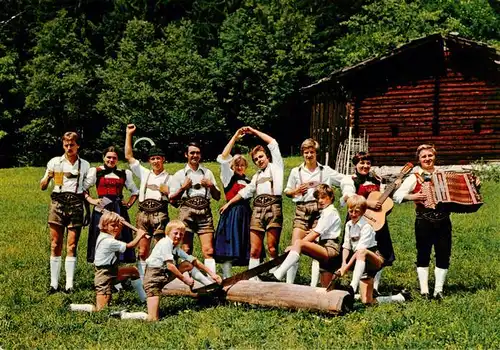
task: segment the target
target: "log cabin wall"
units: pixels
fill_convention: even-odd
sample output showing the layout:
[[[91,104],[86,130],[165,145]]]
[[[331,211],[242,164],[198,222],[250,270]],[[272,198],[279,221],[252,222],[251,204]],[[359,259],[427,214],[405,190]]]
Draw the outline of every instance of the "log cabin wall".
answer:
[[[379,165],[401,165],[408,161],[414,161],[416,147],[423,143],[433,143],[437,146],[439,164],[462,164],[481,159],[490,160],[500,160],[500,82],[499,69],[500,57],[495,50],[485,45],[454,37],[444,37],[438,34],[411,42],[379,59],[372,59],[333,74],[322,83],[315,84],[309,93],[313,95],[311,126],[311,136],[325,121],[325,103],[320,101],[328,100],[331,106],[332,100],[342,101],[341,106],[352,105],[353,111],[348,119],[344,125],[352,124],[355,133],[361,134],[365,129],[369,137],[369,150]],[[329,149],[336,154],[336,145],[345,138],[345,131]],[[330,156],[332,166],[334,159]]]
[[[326,156],[328,152],[329,165],[334,163],[339,145],[346,137],[346,124],[348,120],[348,102],[339,91],[332,87],[323,92],[315,94],[311,102],[311,115],[310,134],[312,138],[319,142],[320,147],[320,151],[318,155],[318,159],[322,164],[326,163]]]

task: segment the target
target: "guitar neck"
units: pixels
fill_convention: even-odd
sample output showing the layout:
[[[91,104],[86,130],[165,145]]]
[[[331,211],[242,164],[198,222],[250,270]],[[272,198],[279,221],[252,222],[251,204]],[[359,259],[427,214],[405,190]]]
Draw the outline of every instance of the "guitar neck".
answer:
[[[380,196],[379,201],[382,203],[389,197],[393,190],[395,185],[394,183],[389,184],[391,185],[387,185],[385,190],[383,194]]]

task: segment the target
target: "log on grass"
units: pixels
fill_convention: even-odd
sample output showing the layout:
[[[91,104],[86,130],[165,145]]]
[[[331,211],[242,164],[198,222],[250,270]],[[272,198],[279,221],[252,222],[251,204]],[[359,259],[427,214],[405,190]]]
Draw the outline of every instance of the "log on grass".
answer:
[[[226,300],[231,301],[263,306],[267,306],[300,310],[308,310],[325,313],[337,313],[349,311],[352,307],[353,299],[346,291],[338,290],[333,290],[327,293],[325,288],[319,288],[307,286],[291,284],[270,282],[260,282],[243,280],[225,288],[226,294]],[[188,287],[178,280],[174,280],[166,286],[163,292],[166,295],[170,295],[198,297],[196,293],[191,292]]]

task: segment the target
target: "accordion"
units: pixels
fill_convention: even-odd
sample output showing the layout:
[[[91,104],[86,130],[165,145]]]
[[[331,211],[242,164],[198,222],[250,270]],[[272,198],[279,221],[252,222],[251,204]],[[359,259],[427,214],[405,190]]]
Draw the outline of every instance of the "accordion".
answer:
[[[475,177],[470,173],[446,172],[435,172],[429,180],[422,183],[422,192],[428,197],[423,203],[425,207],[445,212],[466,213],[476,212],[483,204],[482,199],[475,185]]]

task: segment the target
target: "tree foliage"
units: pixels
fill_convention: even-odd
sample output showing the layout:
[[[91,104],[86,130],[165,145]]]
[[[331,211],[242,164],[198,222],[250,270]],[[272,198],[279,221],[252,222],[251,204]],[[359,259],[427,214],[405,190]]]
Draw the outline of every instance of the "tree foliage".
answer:
[[[409,41],[433,33],[457,32],[460,36],[485,42],[500,49],[500,7],[495,0],[234,0],[227,1],[215,0],[81,0],[76,2],[64,0],[4,0],[0,22],[0,166],[42,163],[55,152],[59,152],[59,138],[64,131],[71,129],[83,132],[85,155],[92,159],[99,149],[112,144],[122,144],[124,124],[135,122],[141,131],[165,147],[194,139],[216,145],[242,124],[251,124],[279,137],[285,135],[283,125],[296,125],[280,142],[285,144],[307,136],[302,127],[300,88],[338,69],[384,53]]]

